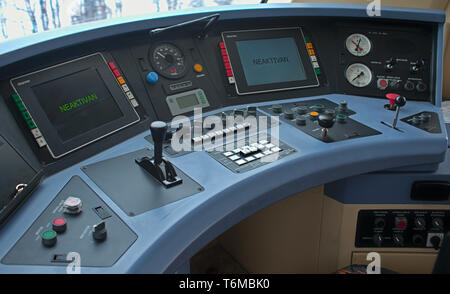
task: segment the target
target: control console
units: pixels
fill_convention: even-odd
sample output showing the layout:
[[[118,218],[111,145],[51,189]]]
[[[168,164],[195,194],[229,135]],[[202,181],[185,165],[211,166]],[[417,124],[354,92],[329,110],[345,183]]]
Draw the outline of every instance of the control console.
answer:
[[[305,133],[325,143],[329,143],[358,138],[382,134],[381,133],[350,118],[355,112],[348,108],[347,102],[343,101],[338,105],[326,99],[318,99],[301,102],[280,104],[275,104],[263,107],[260,109],[274,116],[280,116],[280,120],[293,126]]]
[[[387,247],[434,248],[439,250],[444,236],[450,229],[450,211],[446,210],[378,210],[374,211],[370,210],[363,210],[359,212],[356,237],[355,246],[360,248]]]
[[[80,177],[74,176],[64,187],[55,198],[2,260],[3,264],[18,265],[66,265],[72,261],[75,255],[79,256],[80,265],[101,267],[112,266],[127,250],[136,240],[137,236],[98,196]]]

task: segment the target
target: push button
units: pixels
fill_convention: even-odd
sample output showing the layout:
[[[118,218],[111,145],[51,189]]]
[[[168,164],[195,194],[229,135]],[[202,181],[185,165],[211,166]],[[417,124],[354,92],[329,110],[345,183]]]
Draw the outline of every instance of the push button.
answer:
[[[64,202],[63,206],[65,210],[64,209],[64,213],[71,214],[78,214],[81,212],[82,206],[82,202],[80,198],[74,197],[70,196],[72,197],[68,197]]]
[[[42,235],[42,244],[47,247],[53,247],[57,242],[57,234],[55,231],[51,230],[47,231],[45,231]]]
[[[313,120],[315,120],[319,117],[319,113],[314,111],[309,113],[309,117]]]
[[[194,67],[194,71],[198,73],[201,73],[203,70],[203,66],[200,64],[195,64]]]
[[[62,233],[66,231],[67,227],[67,223],[65,219],[63,218],[57,218],[53,220],[52,223],[53,230],[58,233]]]

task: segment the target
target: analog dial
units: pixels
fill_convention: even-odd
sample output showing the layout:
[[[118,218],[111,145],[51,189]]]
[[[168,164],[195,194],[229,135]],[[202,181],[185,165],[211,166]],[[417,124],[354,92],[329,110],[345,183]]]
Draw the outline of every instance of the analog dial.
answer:
[[[170,78],[174,79],[181,78],[185,74],[186,70],[185,58],[181,50],[174,45],[168,43],[164,43],[155,47],[151,53],[150,59],[154,70],[166,78]]]
[[[371,51],[372,47],[371,42],[368,37],[362,34],[352,34],[347,38],[346,43],[346,47],[349,52],[350,53],[355,56],[364,56],[368,54]]]
[[[371,83],[372,79],[372,72],[369,67],[363,64],[359,63],[356,63],[351,65],[346,69],[345,76],[348,82],[354,86],[360,88],[366,87],[367,86]]]

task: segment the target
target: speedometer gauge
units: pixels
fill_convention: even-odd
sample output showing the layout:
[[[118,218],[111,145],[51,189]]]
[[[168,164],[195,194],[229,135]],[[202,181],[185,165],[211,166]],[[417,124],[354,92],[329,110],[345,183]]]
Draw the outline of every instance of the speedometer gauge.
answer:
[[[155,47],[150,54],[150,60],[154,70],[163,76],[167,78],[175,79],[180,78],[185,74],[186,70],[185,58],[182,52],[179,48],[174,45],[168,43],[164,43]]]
[[[362,34],[352,34],[347,38],[346,43],[346,47],[349,52],[350,53],[355,56],[364,56],[368,54],[371,51],[372,47],[371,42],[368,37]]]
[[[363,64],[359,63],[356,63],[351,65],[346,69],[345,76],[348,82],[354,86],[360,88],[368,86],[371,83],[372,79],[372,72],[369,67]]]

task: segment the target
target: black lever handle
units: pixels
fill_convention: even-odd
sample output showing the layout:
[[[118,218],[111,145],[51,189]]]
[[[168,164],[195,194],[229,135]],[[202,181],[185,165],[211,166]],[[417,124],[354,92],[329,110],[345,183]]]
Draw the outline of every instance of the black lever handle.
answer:
[[[154,144],[154,161],[156,165],[158,165],[162,163],[162,153],[163,145],[168,127],[166,123],[161,121],[155,121],[151,123],[150,129]]]

